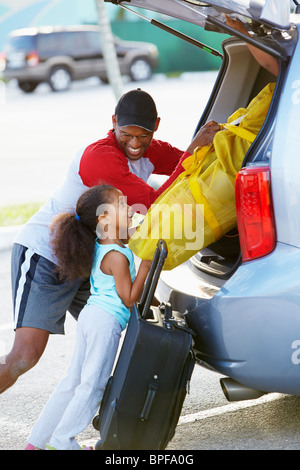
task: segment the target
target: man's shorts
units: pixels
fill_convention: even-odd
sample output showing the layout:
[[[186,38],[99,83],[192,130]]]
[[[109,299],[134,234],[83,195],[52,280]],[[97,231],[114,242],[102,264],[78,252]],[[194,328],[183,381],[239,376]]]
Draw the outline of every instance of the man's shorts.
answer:
[[[45,330],[55,334],[64,334],[64,325],[66,313],[68,310],[74,318],[77,319],[81,310],[85,305],[90,294],[90,284],[88,279],[84,280],[77,280],[74,282],[64,282],[60,280],[56,271],[56,265],[50,261],[34,252],[30,249],[18,244],[14,244],[12,252],[12,263],[11,270],[13,303],[15,328],[26,327],[31,327]]]

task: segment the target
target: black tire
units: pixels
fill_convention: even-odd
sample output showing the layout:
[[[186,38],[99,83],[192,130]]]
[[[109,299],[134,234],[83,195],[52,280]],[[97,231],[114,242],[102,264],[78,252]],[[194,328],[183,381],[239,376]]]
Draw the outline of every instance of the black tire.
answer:
[[[108,77],[106,76],[103,76],[99,77],[99,78],[103,84],[108,84],[109,82]]]
[[[95,429],[99,431],[100,429],[100,417],[101,416],[97,415],[93,418],[92,424]]]
[[[19,79],[18,84],[19,88],[24,92],[26,93],[30,93],[34,91],[38,85],[38,83],[37,82],[27,81],[20,81]]]
[[[56,66],[51,70],[48,82],[52,90],[52,91],[57,92],[62,91],[66,91],[70,88],[72,79],[69,71],[66,67],[62,66]]]
[[[130,66],[129,73],[129,75],[132,81],[142,81],[150,79],[152,75],[152,68],[148,60],[145,58],[140,57],[133,60]]]

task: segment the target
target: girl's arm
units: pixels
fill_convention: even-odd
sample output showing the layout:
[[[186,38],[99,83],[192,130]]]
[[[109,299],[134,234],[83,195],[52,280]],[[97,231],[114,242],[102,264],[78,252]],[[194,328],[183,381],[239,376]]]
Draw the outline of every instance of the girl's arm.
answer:
[[[101,266],[102,271],[106,273],[114,276],[117,293],[127,308],[131,308],[136,301],[140,298],[144,285],[145,281],[151,265],[151,260],[142,260],[134,282],[131,281],[131,279],[128,260],[125,255],[117,251],[111,251],[106,255],[102,261]]]

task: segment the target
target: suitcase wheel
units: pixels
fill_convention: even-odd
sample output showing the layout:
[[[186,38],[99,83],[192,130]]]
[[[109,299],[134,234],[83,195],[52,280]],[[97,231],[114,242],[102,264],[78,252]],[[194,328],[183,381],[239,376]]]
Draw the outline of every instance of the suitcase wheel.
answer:
[[[100,430],[100,417],[101,416],[97,415],[93,418],[92,424],[94,428],[98,431]]]

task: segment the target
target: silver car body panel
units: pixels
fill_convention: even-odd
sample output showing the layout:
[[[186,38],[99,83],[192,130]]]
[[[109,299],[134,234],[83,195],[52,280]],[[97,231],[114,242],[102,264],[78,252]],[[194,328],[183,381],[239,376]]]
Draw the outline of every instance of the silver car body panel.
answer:
[[[300,137],[299,127],[300,119],[300,82],[299,78],[300,66],[297,58],[300,53],[300,46],[298,42],[294,55],[294,59],[290,63],[286,81],[279,104],[278,115],[275,126],[272,156],[270,164],[272,179],[272,189],[273,203],[275,212],[277,236],[278,241],[298,247],[300,247],[300,219],[298,215],[300,211],[300,170],[299,159]]]

